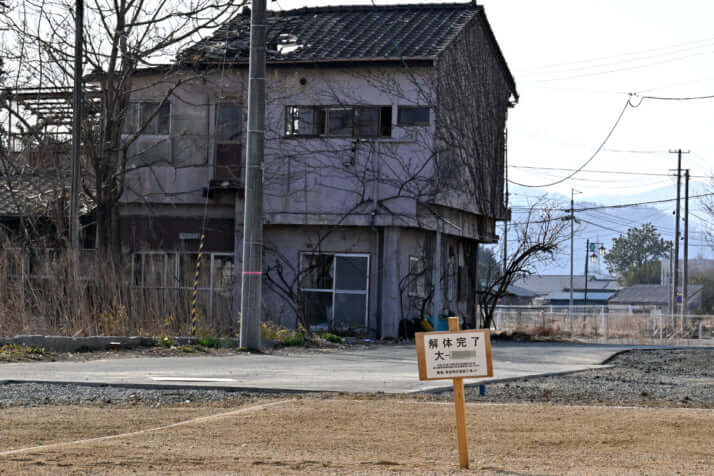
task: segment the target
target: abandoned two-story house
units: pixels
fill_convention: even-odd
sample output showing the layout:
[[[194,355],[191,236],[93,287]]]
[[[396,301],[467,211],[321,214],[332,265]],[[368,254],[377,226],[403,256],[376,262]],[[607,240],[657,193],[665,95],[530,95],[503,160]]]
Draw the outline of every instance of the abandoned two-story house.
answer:
[[[430,316],[436,278],[443,312],[475,318],[475,248],[478,243],[496,243],[495,222],[505,219],[504,192],[505,132],[507,111],[518,99],[513,80],[481,6],[463,3],[441,4],[329,7],[267,12],[267,84],[264,175],[264,319],[282,325],[351,330],[378,337],[397,336],[401,319]],[[185,49],[171,67],[143,70],[134,77],[132,101],[127,112],[126,133],[142,132],[130,149],[127,189],[120,202],[121,244],[133,253],[136,281],[172,288],[191,287],[200,235],[205,234],[204,260],[199,285],[203,312],[235,320],[230,298],[241,289],[237,281],[242,238],[249,31],[250,15],[247,9],[209,37]],[[435,253],[440,253],[441,271],[434,273]],[[435,249],[438,229],[442,249]]]

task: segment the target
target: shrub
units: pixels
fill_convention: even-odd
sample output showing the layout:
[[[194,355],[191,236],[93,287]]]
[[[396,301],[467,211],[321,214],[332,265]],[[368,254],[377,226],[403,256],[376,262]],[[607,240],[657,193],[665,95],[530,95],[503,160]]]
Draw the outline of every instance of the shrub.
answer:
[[[321,337],[329,342],[336,343],[340,343],[340,344],[344,342],[343,338],[334,334],[327,332],[321,333]]]
[[[300,333],[295,333],[294,335],[288,336],[282,339],[282,345],[287,346],[300,346],[304,345],[305,341],[304,334]]]

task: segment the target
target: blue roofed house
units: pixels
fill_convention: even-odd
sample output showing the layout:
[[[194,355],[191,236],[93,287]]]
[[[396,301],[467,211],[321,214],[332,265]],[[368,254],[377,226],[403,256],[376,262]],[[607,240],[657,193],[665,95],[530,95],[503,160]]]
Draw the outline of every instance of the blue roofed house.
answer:
[[[533,292],[536,296],[533,302],[537,304],[560,305],[570,305],[570,275],[532,275],[521,279],[516,283],[521,287]],[[586,284],[584,276],[573,276],[573,305],[584,305],[587,291],[587,305],[607,305],[610,298],[622,287],[615,278],[607,276],[589,276]]]

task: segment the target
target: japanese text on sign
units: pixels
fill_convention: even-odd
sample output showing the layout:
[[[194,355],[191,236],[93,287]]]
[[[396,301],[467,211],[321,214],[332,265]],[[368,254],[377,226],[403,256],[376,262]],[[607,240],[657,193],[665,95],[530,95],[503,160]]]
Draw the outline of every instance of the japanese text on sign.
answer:
[[[420,379],[440,379],[464,377],[479,377],[492,376],[490,353],[490,336],[488,330],[470,330],[466,331],[418,333],[417,338],[417,346],[422,348],[418,351],[420,362]]]

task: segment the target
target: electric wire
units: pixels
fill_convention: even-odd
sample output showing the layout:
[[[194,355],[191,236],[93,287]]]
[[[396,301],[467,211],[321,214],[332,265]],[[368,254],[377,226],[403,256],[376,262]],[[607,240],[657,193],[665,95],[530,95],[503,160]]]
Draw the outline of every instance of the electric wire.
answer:
[[[581,173],[609,174],[614,175],[625,175],[644,176],[667,177],[674,177],[677,175],[673,173],[634,172],[630,171],[597,170],[581,170]],[[578,170],[576,169],[569,168],[547,167],[529,166],[519,165],[509,165],[509,168],[555,171],[563,171],[568,172]],[[701,175],[690,175],[690,178],[704,178],[708,179],[712,178],[711,176]]]
[[[535,185],[520,183],[510,179],[507,181],[513,184],[529,188],[537,188],[548,187],[559,184],[573,177],[588,165],[599,153],[604,147],[607,142],[612,135],[619,124],[627,109],[631,106],[629,97],[610,130],[593,154],[579,167],[575,171],[563,178],[547,184]]]

